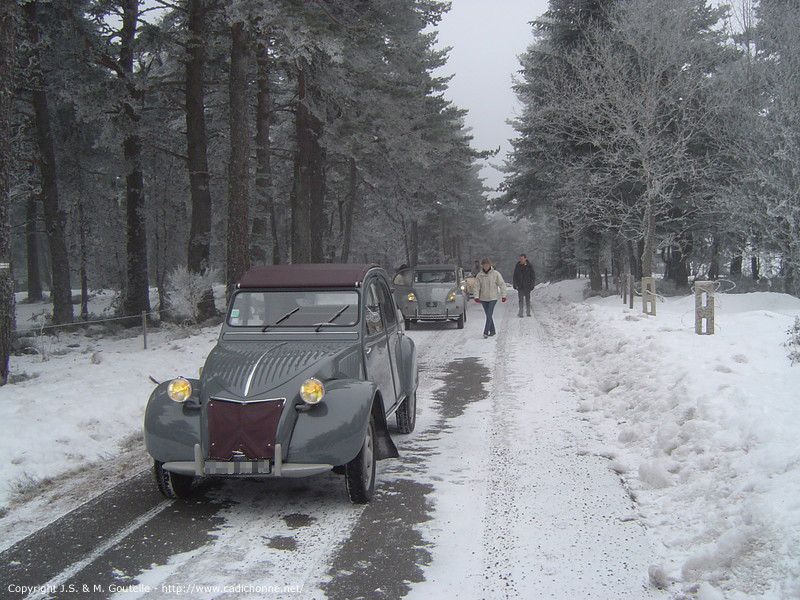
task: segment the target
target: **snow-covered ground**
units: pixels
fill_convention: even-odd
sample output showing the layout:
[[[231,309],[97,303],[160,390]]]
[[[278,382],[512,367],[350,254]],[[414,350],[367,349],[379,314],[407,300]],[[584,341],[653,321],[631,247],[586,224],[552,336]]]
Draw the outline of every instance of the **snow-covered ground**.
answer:
[[[711,337],[694,335],[693,297],[660,301],[655,318],[624,307],[619,298],[583,300],[584,280],[539,286],[534,295],[535,319],[516,319],[514,298],[500,309],[505,323],[496,339],[481,339],[479,308],[473,305],[465,332],[443,331],[457,344],[444,350],[445,336],[424,330],[410,332],[434,369],[448,364],[433,359],[438,353],[453,361],[473,357],[486,371],[490,401],[520,407],[520,421],[494,422],[490,403],[476,403],[453,415],[448,427],[466,434],[439,437],[427,475],[433,478],[434,519],[419,528],[431,548],[432,562],[410,597],[449,598],[449,591],[475,579],[475,569],[492,570],[498,581],[532,582],[565,575],[556,555],[575,551],[575,597],[603,597],[601,592],[579,594],[604,557],[587,556],[588,536],[608,536],[610,545],[638,539],[634,534],[612,539],[630,526],[645,532],[649,547],[641,550],[644,573],[633,574],[645,584],[663,586],[672,597],[720,600],[800,598],[800,403],[798,397],[800,366],[792,367],[784,343],[800,309],[800,299],[775,293],[717,294],[717,333]],[[34,498],[43,480],[58,478],[137,448],[145,400],[153,386],[148,375],[160,380],[179,374],[194,375],[216,339],[217,328],[192,332],[173,329],[148,334],[148,350],[142,348],[142,336],[107,339],[74,334],[40,340],[49,360],[36,355],[13,357],[11,366],[18,382],[0,389],[0,550],[45,522]],[[601,505],[595,490],[583,497],[571,487],[586,467],[620,475],[624,485],[608,494],[636,500],[628,512],[608,516],[598,507],[596,523],[577,524],[578,547],[563,538],[563,530],[576,525],[559,521],[569,503]],[[452,463],[435,457],[457,451],[479,462],[488,447],[490,459],[511,465],[509,469],[454,469]],[[419,433],[433,426],[432,387],[420,398]],[[47,518],[55,519],[81,499],[57,498],[48,505]],[[560,455],[587,457],[585,462],[560,462],[542,479],[541,464]],[[470,517],[497,504],[498,510],[483,523],[475,540]],[[564,399],[546,407],[529,394],[531,379],[537,380],[537,393]],[[476,588],[475,597],[515,597],[507,589],[504,596]],[[476,542],[488,550],[483,559],[469,555]],[[397,476],[384,464],[379,483]],[[447,447],[473,438],[475,447]],[[422,432],[407,444],[427,444]],[[558,487],[565,507],[553,505]],[[522,543],[535,535],[542,537],[533,546]],[[539,555],[519,555],[538,546]],[[552,564],[542,564],[541,556],[552,557]],[[526,597],[536,590],[516,589]],[[36,306],[21,308],[34,315]]]
[[[617,297],[581,301],[584,283],[569,282],[538,288],[536,295],[543,306],[540,315],[576,362],[571,384],[582,399],[579,409],[600,433],[597,450],[609,456],[611,468],[619,472],[636,498],[640,517],[664,555],[657,578],[676,579],[704,600],[749,598],[800,599],[800,365],[792,367],[784,345],[800,309],[800,299],[777,293],[716,294],[716,333],[708,337],[694,334],[694,297],[670,298],[657,304],[657,316],[643,316],[640,305],[628,311]]]

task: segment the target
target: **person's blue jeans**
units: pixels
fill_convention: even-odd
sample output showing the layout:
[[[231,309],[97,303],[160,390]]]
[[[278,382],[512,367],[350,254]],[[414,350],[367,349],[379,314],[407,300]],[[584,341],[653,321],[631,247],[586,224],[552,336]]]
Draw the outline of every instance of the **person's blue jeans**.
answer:
[[[493,319],[493,313],[497,300],[491,301],[481,301],[486,316],[486,320],[484,328],[484,335],[492,335],[496,334],[495,326]]]

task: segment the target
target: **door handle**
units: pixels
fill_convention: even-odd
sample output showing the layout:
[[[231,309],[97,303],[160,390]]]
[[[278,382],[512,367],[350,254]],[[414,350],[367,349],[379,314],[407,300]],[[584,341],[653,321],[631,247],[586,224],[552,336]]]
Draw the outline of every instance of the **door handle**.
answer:
[[[365,348],[365,353],[368,357],[372,351],[374,347],[374,346],[370,347]]]

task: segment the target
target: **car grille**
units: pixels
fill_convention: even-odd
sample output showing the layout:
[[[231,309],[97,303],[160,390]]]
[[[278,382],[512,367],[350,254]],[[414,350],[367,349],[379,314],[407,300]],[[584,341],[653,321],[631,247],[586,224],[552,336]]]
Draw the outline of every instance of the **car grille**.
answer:
[[[274,459],[274,449],[277,429],[285,399],[273,399],[265,401],[237,402],[214,398],[208,402],[206,407],[208,421],[209,443],[209,458],[224,460],[246,457],[248,459]]]

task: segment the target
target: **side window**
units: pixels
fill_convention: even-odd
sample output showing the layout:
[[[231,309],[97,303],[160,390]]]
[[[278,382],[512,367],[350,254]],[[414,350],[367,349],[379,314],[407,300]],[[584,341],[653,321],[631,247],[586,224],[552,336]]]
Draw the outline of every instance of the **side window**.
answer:
[[[367,335],[374,335],[383,332],[384,328],[381,311],[381,302],[380,289],[374,280],[369,286],[366,292],[365,315],[365,323]]]
[[[387,330],[393,330],[397,325],[397,310],[392,297],[385,285],[379,283],[378,287],[379,299],[382,308],[382,312],[384,317]]]

